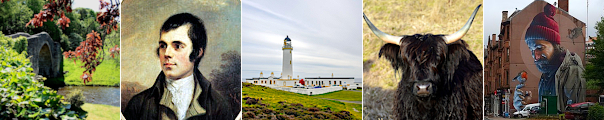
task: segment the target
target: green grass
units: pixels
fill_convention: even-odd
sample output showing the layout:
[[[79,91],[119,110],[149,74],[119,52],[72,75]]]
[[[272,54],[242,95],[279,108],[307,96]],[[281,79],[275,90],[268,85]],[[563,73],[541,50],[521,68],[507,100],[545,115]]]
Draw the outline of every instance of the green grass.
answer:
[[[335,99],[351,101],[362,101],[362,92],[358,92],[346,90],[341,90],[343,91],[338,91],[325,94],[318,95],[314,95],[314,97],[324,98]]]
[[[120,119],[120,107],[113,106],[109,105],[97,104],[85,103],[81,108],[88,112],[87,117],[86,119],[93,120],[116,120]]]
[[[119,86],[120,82],[120,69],[118,63],[110,57],[105,57],[104,61],[97,67],[95,72],[93,72],[92,77],[92,81],[85,84],[87,85],[111,86]],[[76,59],[76,63],[74,66],[74,61],[71,59],[63,59],[63,71],[69,71],[64,77],[64,81],[66,85],[72,85],[77,86],[84,85],[83,81],[80,77],[85,69],[79,66],[84,66],[82,62]],[[105,54],[109,54],[107,51]]]
[[[245,94],[241,97],[250,97],[259,99],[262,98],[261,103],[268,104],[268,108],[271,109],[276,110],[279,104],[278,101],[285,101],[288,103],[299,103],[307,107],[317,106],[319,108],[324,108],[329,107],[333,111],[343,111],[341,110],[349,111],[355,119],[361,119],[362,115],[362,104],[345,103],[337,101],[332,100],[318,99],[314,97],[296,93],[282,91],[260,86],[254,85],[247,83],[243,83],[242,93]],[[244,99],[242,107],[258,107],[258,105],[249,105],[244,103],[246,102]],[[358,112],[353,111],[354,107]],[[249,85],[249,87],[245,86]]]

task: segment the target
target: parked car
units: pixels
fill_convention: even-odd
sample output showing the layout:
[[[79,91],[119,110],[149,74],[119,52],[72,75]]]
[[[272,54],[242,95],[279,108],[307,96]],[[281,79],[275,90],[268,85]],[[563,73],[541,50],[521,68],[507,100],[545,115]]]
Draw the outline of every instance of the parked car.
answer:
[[[532,108],[531,108],[529,113],[532,114],[538,114],[539,113],[541,109],[540,110],[540,106],[536,106]]]
[[[535,107],[539,107],[540,105],[540,103],[532,103],[534,104],[529,104],[525,105],[523,109],[521,111],[517,111],[513,113],[513,117],[529,117],[531,113],[532,112],[530,111],[535,109]]]
[[[564,112],[566,120],[567,119],[574,119],[572,120],[586,119],[588,112],[589,107],[590,107],[597,104],[590,102],[581,102],[583,103],[578,103],[567,105],[565,109],[566,110],[565,114]]]

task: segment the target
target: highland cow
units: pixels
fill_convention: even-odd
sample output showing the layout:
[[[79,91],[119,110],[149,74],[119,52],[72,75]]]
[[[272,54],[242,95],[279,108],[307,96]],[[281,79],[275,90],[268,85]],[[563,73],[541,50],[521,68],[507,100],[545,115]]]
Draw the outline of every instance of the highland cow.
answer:
[[[395,96],[393,110],[395,118],[403,120],[407,119],[416,120],[451,119],[455,120],[466,119],[471,120],[482,119],[482,72],[483,70],[481,64],[472,51],[468,50],[467,45],[461,38],[466,34],[469,29],[476,14],[480,7],[480,4],[474,11],[471,17],[461,29],[455,33],[447,35],[420,34],[401,36],[395,36],[384,33],[375,27],[364,14],[364,18],[368,26],[376,35],[387,43],[380,49],[379,56],[383,56],[390,61],[397,74],[400,73],[401,77]]]

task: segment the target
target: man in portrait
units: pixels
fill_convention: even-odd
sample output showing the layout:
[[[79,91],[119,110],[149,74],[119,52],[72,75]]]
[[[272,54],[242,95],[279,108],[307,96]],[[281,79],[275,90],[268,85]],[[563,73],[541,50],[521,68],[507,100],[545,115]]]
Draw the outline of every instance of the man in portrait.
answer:
[[[535,65],[542,74],[538,86],[539,102],[541,102],[541,96],[558,96],[558,109],[563,111],[564,107],[569,104],[581,102],[585,101],[585,92],[586,84],[585,79],[581,77],[584,69],[581,58],[580,56],[573,52],[572,52],[560,45],[560,39],[558,23],[555,21],[553,16],[556,14],[556,8],[554,6],[547,4],[544,8],[544,12],[537,14],[526,31],[525,37],[525,41],[532,53]]]
[[[170,17],[164,22],[159,31],[158,47],[156,53],[160,60],[161,71],[151,87],[137,94],[129,101],[123,114],[126,119],[130,120],[139,119],[143,120],[166,119],[176,120],[191,119],[224,120],[231,120],[235,118],[235,113],[231,113],[229,105],[224,98],[201,73],[198,69],[199,64],[204,55],[205,49],[208,41],[205,28],[202,20],[192,14],[186,13],[180,13]]]

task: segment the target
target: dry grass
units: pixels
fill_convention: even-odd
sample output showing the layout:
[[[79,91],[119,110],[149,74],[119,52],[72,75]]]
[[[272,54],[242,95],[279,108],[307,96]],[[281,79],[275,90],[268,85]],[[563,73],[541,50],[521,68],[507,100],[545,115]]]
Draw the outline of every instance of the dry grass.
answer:
[[[429,33],[434,34],[448,34],[453,33],[460,29],[468,19],[477,5],[482,4],[482,0],[439,0],[435,1],[407,0],[400,1],[396,0],[388,0],[370,1],[366,0],[364,3],[363,11],[374,24],[378,28],[386,33],[394,35],[410,35],[418,33],[423,34]],[[364,118],[386,118],[390,115],[391,108],[382,106],[391,106],[389,101],[392,101],[395,89],[398,83],[399,76],[396,76],[389,62],[383,58],[378,58],[378,54],[379,50],[385,43],[372,33],[365,23],[363,26],[363,40],[364,74],[363,78],[364,88]],[[482,44],[483,34],[483,13],[481,8],[477,14],[470,30],[462,39],[469,44],[469,47],[479,59],[482,64],[483,48]]]

